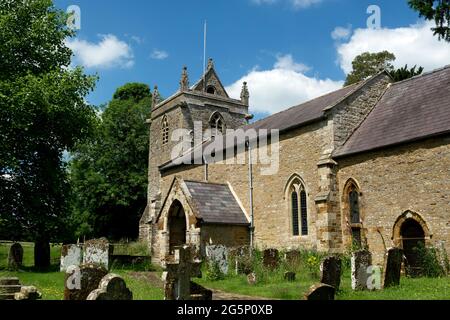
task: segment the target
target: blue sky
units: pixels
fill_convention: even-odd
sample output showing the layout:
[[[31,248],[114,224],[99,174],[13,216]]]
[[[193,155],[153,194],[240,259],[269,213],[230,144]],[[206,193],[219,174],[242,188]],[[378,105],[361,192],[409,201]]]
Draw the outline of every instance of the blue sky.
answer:
[[[207,56],[213,58],[220,77],[232,96],[238,96],[241,82],[248,80],[251,97],[251,107],[256,114],[261,115],[273,113],[340,87],[353,57],[364,51],[379,51],[385,48],[397,54],[397,65],[419,64],[430,70],[450,63],[450,44],[440,42],[431,35],[430,25],[419,19],[417,13],[408,8],[406,0],[367,1],[363,0],[229,0],[155,1],[133,0],[123,1],[89,0],[56,0],[54,5],[65,10],[69,5],[78,5],[81,10],[81,27],[76,38],[69,41],[69,45],[75,52],[73,63],[85,66],[87,74],[97,73],[100,79],[95,90],[87,99],[93,104],[98,105],[109,101],[116,88],[128,82],[144,82],[152,87],[157,84],[162,95],[166,97],[177,91],[182,66],[186,64],[192,84],[201,76],[203,59],[203,22],[208,20],[208,33]],[[368,5],[378,5],[381,10],[381,28],[376,30],[367,29]]]

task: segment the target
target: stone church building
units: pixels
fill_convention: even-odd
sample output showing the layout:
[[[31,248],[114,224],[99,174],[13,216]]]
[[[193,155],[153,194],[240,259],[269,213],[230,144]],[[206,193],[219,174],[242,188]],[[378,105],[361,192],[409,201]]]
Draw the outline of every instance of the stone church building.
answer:
[[[207,71],[195,85],[190,87],[186,67],[182,74],[179,91],[162,102],[155,87],[150,125],[150,139],[148,204],[140,222],[140,238],[149,243],[154,261],[163,261],[174,246],[186,243],[195,245],[203,251],[206,245],[222,244],[228,246],[252,245],[258,248],[296,249],[305,248],[331,253],[347,252],[352,246],[366,247],[373,253],[374,263],[381,264],[387,247],[402,246],[412,266],[415,259],[411,249],[421,243],[444,247],[450,255],[450,66],[403,81],[394,83],[387,72],[382,72],[363,82],[348,86],[250,124],[249,106],[250,96],[247,84],[243,84],[241,99],[233,99],[229,97],[210,60]],[[242,149],[235,147],[224,149],[219,143],[226,135],[226,129],[279,130],[277,173],[269,175],[261,173],[268,163],[250,162],[230,164],[212,161],[205,156],[205,150],[225,153],[227,159],[250,158],[249,143]],[[174,131],[185,128],[191,137],[175,155],[179,141],[173,141]],[[199,139],[195,139],[196,128],[209,132]],[[258,137],[256,149],[262,148]]]

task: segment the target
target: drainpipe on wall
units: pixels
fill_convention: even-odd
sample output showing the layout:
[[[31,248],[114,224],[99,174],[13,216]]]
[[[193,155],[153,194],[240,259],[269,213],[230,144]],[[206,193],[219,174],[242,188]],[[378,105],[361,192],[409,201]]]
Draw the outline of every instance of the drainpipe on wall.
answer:
[[[250,248],[253,249],[254,245],[254,220],[253,199],[253,184],[252,163],[252,152],[249,140],[248,142],[248,146],[249,162],[248,168],[249,188],[249,201],[251,217],[250,236]]]

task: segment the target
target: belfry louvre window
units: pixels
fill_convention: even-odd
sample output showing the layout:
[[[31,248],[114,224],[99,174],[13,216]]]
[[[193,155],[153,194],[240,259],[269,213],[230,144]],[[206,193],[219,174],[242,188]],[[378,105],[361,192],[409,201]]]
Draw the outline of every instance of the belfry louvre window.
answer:
[[[165,145],[169,142],[169,128],[168,121],[166,116],[165,115],[162,121],[162,144]]]
[[[307,194],[304,186],[299,177],[292,181],[289,188],[290,192],[289,194],[290,200],[290,211],[292,227],[292,232],[293,236],[297,236],[301,235],[304,236],[308,235],[308,223],[307,200]]]
[[[292,205],[292,220],[293,234],[294,236],[298,236],[299,235],[299,231],[298,208],[299,210],[298,203],[298,196],[297,191],[293,191],[291,195]]]

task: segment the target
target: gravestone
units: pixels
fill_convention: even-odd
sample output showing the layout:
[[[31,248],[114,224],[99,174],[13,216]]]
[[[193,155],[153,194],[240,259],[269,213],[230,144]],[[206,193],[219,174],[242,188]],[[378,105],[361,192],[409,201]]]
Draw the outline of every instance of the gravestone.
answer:
[[[364,290],[368,289],[368,280],[370,275],[368,271],[372,263],[372,257],[371,253],[367,250],[360,250],[352,253],[351,261],[352,283],[352,290]]]
[[[0,278],[0,300],[14,300],[15,294],[16,293],[20,292],[22,286],[21,285],[18,278],[14,277],[6,277],[4,278]]]
[[[263,251],[263,266],[271,270],[278,268],[279,264],[279,253],[277,249],[267,249]]]
[[[247,275],[253,271],[251,252],[251,248],[248,246],[240,246],[242,247],[238,247],[230,249],[229,248],[228,254],[230,258],[231,261],[233,261],[236,275],[239,274],[243,274]]]
[[[101,279],[98,289],[93,290],[88,296],[86,300],[111,300],[115,301],[132,300],[133,295],[131,291],[127,287],[125,282],[123,278],[118,275],[114,274],[109,274]]]
[[[14,299],[17,300],[37,300],[42,298],[42,294],[38,291],[36,287],[32,286],[22,286],[20,292],[15,293]]]
[[[294,272],[285,272],[284,277],[284,279],[290,282],[294,282],[296,279],[296,273]]]
[[[17,269],[21,267],[23,262],[23,249],[20,243],[14,243],[10,248],[8,258],[8,268],[13,269]]]
[[[382,281],[383,285],[383,288],[387,288],[392,286],[396,286],[400,285],[401,270],[403,258],[403,250],[399,248],[389,248],[385,255],[383,271],[383,277]]]
[[[174,259],[166,261],[166,271],[163,273],[162,278],[164,282],[164,286],[165,300],[192,300],[190,289],[191,285],[190,277],[201,277],[201,261],[195,257],[194,248],[186,245],[179,247],[175,247],[175,252]]]
[[[109,242],[105,237],[100,239],[96,239],[90,240],[85,242],[83,246],[83,264],[96,264],[102,266],[106,269],[108,269],[109,263]]]
[[[222,245],[209,245],[211,246],[206,246],[206,256],[208,260],[209,261],[215,263],[219,266],[220,271],[224,274],[228,274],[228,251],[226,247]]]
[[[93,291],[98,288],[101,281],[107,274],[107,270],[103,267],[98,265],[92,264],[83,264],[79,267],[73,266],[69,267],[66,271],[65,279],[64,300],[86,300],[89,294]]]
[[[325,258],[322,262],[320,267],[321,273],[321,283],[329,285],[335,288],[336,291],[338,291],[340,286],[341,278],[342,263],[340,258],[334,256],[330,256]]]
[[[68,244],[70,245],[63,245],[61,249],[60,266],[60,272],[65,272],[69,266],[80,266],[82,262],[82,248],[78,245],[72,244]]]
[[[290,250],[285,253],[285,259],[287,264],[290,265],[295,265],[299,263],[300,261],[300,252],[297,250]]]
[[[247,280],[249,285],[256,285],[257,281],[257,277],[255,273],[251,273],[247,275]]]
[[[305,295],[305,299],[308,300],[334,300],[335,298],[335,288],[331,286],[326,284],[321,283],[319,284],[313,285]]]

